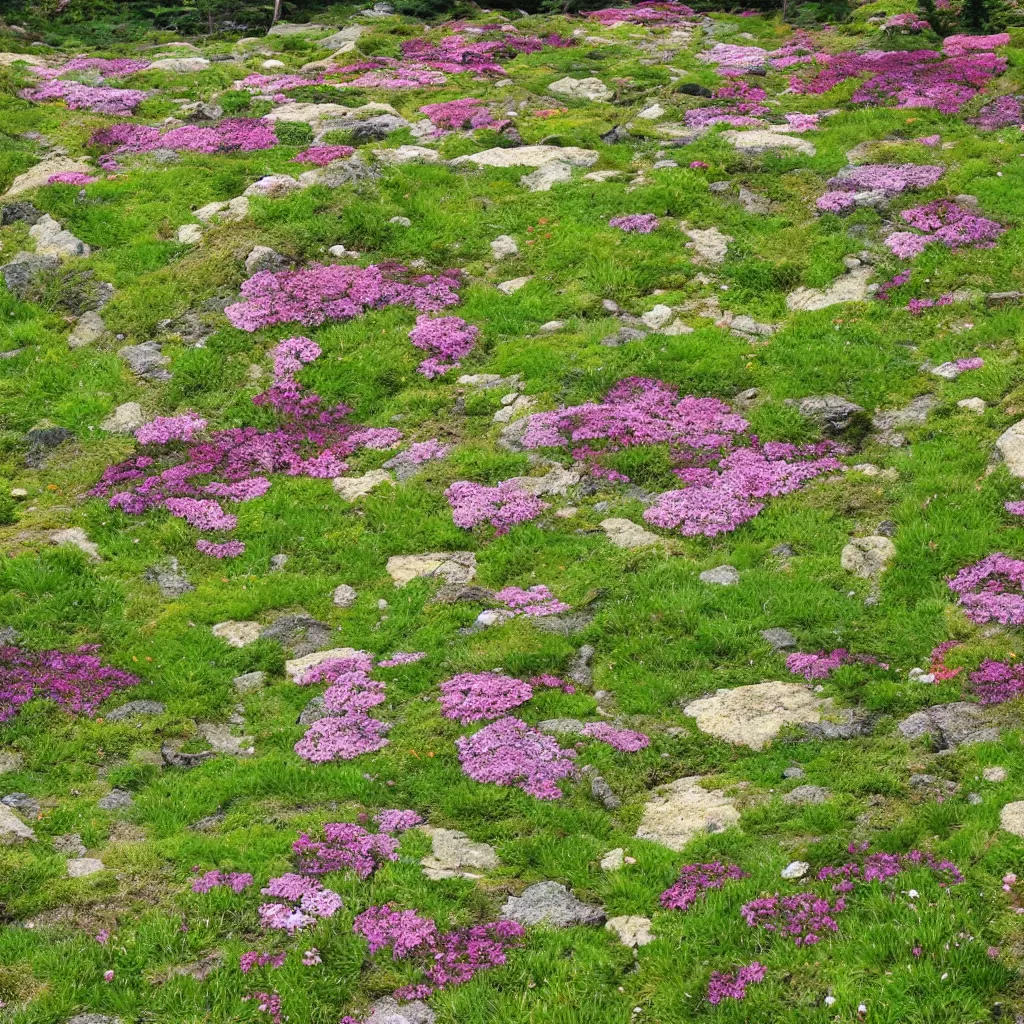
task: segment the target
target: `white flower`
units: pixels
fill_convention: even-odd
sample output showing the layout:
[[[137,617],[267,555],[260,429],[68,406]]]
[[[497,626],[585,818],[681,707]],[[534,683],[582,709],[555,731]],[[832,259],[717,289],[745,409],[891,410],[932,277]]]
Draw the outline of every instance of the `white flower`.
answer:
[[[915,899],[919,897],[919,894],[915,889],[910,889],[907,894],[911,899]]]
[[[831,995],[827,995],[824,1000],[824,1004],[829,1007],[835,1004],[836,998]]]

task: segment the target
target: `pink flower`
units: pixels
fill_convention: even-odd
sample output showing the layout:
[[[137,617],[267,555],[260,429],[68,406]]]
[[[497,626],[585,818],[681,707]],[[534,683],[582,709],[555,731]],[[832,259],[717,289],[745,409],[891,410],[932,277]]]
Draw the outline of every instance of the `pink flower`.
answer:
[[[108,983],[112,982],[115,976],[115,972],[109,969],[104,972],[103,977],[104,981]]]

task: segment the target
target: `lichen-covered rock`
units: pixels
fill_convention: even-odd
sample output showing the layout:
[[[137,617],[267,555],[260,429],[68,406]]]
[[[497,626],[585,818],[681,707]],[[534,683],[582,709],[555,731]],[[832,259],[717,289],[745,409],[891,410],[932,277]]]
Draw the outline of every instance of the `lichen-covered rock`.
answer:
[[[886,536],[869,536],[853,539],[842,549],[841,564],[842,568],[864,579],[874,579],[884,571],[896,553],[895,544]]]
[[[699,834],[719,832],[739,823],[740,813],[731,800],[720,790],[703,788],[701,776],[688,776],[657,788],[649,797],[644,807],[641,822],[636,833],[637,838],[651,840],[677,852],[682,851],[690,840]]]
[[[403,587],[413,580],[419,578],[442,578],[449,584],[467,584],[476,576],[476,555],[472,552],[464,551],[404,556],[392,556],[387,563],[387,571],[397,587]]]
[[[526,926],[541,925],[556,928],[562,928],[580,925],[596,925],[605,922],[605,908],[584,903],[575,897],[565,886],[553,881],[544,881],[530,886],[518,897],[510,896],[501,908],[501,917]]]
[[[999,730],[992,725],[986,712],[980,705],[966,702],[955,702],[929,708],[912,714],[899,723],[898,730],[902,736],[909,740],[929,738],[937,750],[950,750],[962,745],[980,742],[998,742]]]
[[[431,838],[432,854],[421,860],[425,876],[435,880],[454,877],[479,877],[480,873],[492,870],[500,866],[500,861],[493,847],[485,843],[472,841],[465,833],[455,830],[422,826],[421,830]]]

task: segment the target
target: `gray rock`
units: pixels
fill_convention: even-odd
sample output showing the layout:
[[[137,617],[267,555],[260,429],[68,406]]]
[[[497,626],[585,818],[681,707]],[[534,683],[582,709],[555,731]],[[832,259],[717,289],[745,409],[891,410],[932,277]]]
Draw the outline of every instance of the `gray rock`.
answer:
[[[29,229],[29,235],[35,242],[35,250],[37,254],[55,256],[61,259],[89,256],[90,247],[67,230],[63,229],[59,223],[46,213]]]
[[[274,572],[282,571],[288,562],[289,556],[283,553],[279,553],[271,557],[269,561],[269,571]]]
[[[350,130],[353,141],[361,143],[386,139],[392,133],[410,126],[409,122],[400,116],[389,114],[382,114],[353,123]]]
[[[178,561],[176,557],[171,556],[164,561],[147,569],[144,574],[144,578],[149,582],[156,583],[162,596],[169,598],[175,598],[194,590],[194,586],[180,570]]]
[[[787,630],[781,627],[773,627],[761,631],[761,635],[769,644],[774,650],[779,651],[794,648],[798,645],[796,638]]]
[[[551,616],[532,618],[533,626],[538,630],[564,636],[571,636],[584,630],[592,621],[594,617],[594,612],[584,611]]]
[[[320,621],[303,612],[279,616],[269,625],[260,630],[259,638],[277,641],[296,658],[300,658],[331,646],[333,629],[327,624]]]
[[[66,865],[67,875],[72,878],[83,878],[103,871],[106,867],[101,860],[94,858],[75,858],[67,860]]]
[[[117,789],[113,789],[110,793],[101,798],[97,803],[98,808],[105,810],[117,810],[129,808],[134,804],[134,797],[128,792]]]
[[[128,402],[117,406],[113,413],[102,421],[100,425],[101,429],[109,433],[123,435],[132,433],[148,421],[141,405],[135,402]]]
[[[179,113],[186,120],[194,123],[208,121],[215,121],[222,117],[224,112],[221,106],[200,101],[184,104],[180,109]]]
[[[651,932],[651,920],[647,917],[635,915],[625,915],[610,918],[605,925],[606,929],[616,934],[623,945],[635,949],[653,942],[655,937]]]
[[[426,1003],[419,1000],[399,1004],[391,996],[385,996],[374,1001],[370,1007],[370,1015],[365,1019],[365,1024],[435,1024],[435,1014]]]
[[[780,873],[780,877],[785,880],[797,880],[805,877],[810,869],[810,865],[806,862],[798,861],[793,861],[784,868]]]
[[[955,702],[936,706],[914,713],[899,723],[898,730],[905,739],[914,740],[930,737],[934,748],[938,750],[952,750],[959,746],[980,742],[998,742],[999,730],[989,724],[984,710],[980,705],[964,702]]]
[[[89,539],[84,529],[76,526],[62,530],[52,531],[48,534],[48,539],[51,544],[58,546],[69,546],[77,548],[85,554],[91,562],[99,563],[102,559],[97,545]]]
[[[163,355],[160,343],[155,341],[149,341],[138,345],[124,347],[118,351],[118,355],[126,362],[133,373],[142,379],[154,382],[165,382],[170,380],[172,375],[166,368],[170,362],[169,357]]]
[[[71,350],[85,347],[99,340],[105,332],[105,324],[99,313],[94,310],[82,313],[68,339],[68,346]]]
[[[476,873],[492,870],[500,866],[500,860],[493,847],[485,843],[472,841],[465,833],[455,830],[425,826],[421,828],[432,840],[432,854],[421,861],[426,876],[435,880],[454,877],[479,877]]]
[[[906,406],[901,409],[878,412],[872,417],[872,425],[879,431],[887,432],[924,424],[930,411],[939,403],[936,396],[929,394],[925,394],[916,397]]]
[[[591,778],[591,795],[603,805],[608,810],[617,810],[621,805],[621,799],[617,796],[603,777],[595,774]]]
[[[699,579],[705,583],[726,586],[738,584],[741,576],[734,566],[724,565],[699,573]]]
[[[792,557],[797,553],[791,544],[783,543],[772,548],[769,553],[775,557],[784,559]]]
[[[639,329],[627,326],[623,326],[613,333],[607,336],[601,340],[600,344],[606,347],[620,347],[631,342],[643,340],[647,337],[647,332]]]
[[[973,805],[979,805],[983,803],[983,797],[979,794],[971,792],[967,794],[966,799],[968,804]]]
[[[874,579],[882,573],[896,554],[896,547],[889,538],[884,536],[869,536],[852,539],[842,550],[840,563],[842,568],[864,579]]]
[[[586,644],[581,646],[570,662],[566,674],[567,679],[581,689],[590,689],[593,679],[591,661],[596,651],[593,646]]]
[[[60,261],[56,256],[36,253],[18,252],[12,260],[0,268],[7,289],[18,298],[24,298],[28,295],[30,287],[40,275],[57,269]]]
[[[124,721],[137,716],[151,716],[164,714],[166,708],[163,703],[151,700],[135,700],[122,705],[103,715],[106,722],[117,722]]]
[[[992,766],[984,769],[982,775],[983,779],[988,782],[999,783],[1006,781],[1008,774],[1006,769],[1000,766]]]
[[[358,595],[356,590],[348,584],[342,584],[334,589],[332,596],[332,601],[335,606],[342,608],[346,608],[350,607],[356,602]]]
[[[161,745],[161,756],[166,766],[186,769],[190,769],[216,755],[215,751],[209,750],[191,753],[185,753],[177,750],[167,742]]]
[[[501,909],[501,918],[514,921],[525,926],[542,924],[550,927],[561,928],[583,925],[598,925],[606,920],[604,908],[585,904],[577,899],[565,886],[553,881],[544,881],[528,887],[520,897],[509,897]]]
[[[537,725],[540,732],[552,735],[562,735],[579,734],[586,724],[581,720],[572,718],[556,718],[542,721]]]
[[[572,175],[572,166],[567,162],[559,160],[554,160],[543,164],[531,173],[521,176],[520,183],[528,190],[532,192],[543,192],[550,191],[554,185],[571,181]]]
[[[16,201],[4,204],[0,209],[0,226],[6,226],[18,222],[24,222],[31,226],[36,224],[43,217],[43,213],[36,208],[31,202],[23,201]]]
[[[30,817],[37,817],[40,811],[40,805],[38,801],[27,794],[19,792],[13,792],[0,798],[0,804],[16,810]]]
[[[326,710],[324,699],[322,695],[312,697],[296,720],[298,725],[308,726],[324,718],[331,717],[332,713]]]
[[[856,738],[868,734],[871,729],[871,718],[867,713],[858,709],[844,708],[831,711],[817,723],[804,724],[805,734],[811,739],[836,740]]]
[[[243,674],[233,679],[233,684],[237,692],[243,694],[257,691],[263,688],[266,681],[267,673],[263,671],[256,671]]]
[[[495,260],[499,260],[516,256],[519,252],[517,244],[514,239],[507,235],[500,235],[490,243],[492,256]]]
[[[19,770],[23,767],[24,761],[23,755],[17,752],[4,751],[0,750],[0,774],[8,773],[12,773]],[[1,643],[8,641],[2,641]]]
[[[271,248],[266,246],[255,246],[249,253],[245,260],[246,273],[250,276],[260,271],[281,269],[285,264],[284,258]]]
[[[0,846],[11,845],[25,841],[32,841],[36,838],[33,830],[18,818],[10,808],[0,802]]]
[[[82,857],[86,853],[87,849],[78,833],[70,833],[54,837],[51,842],[54,851],[66,857]]]
[[[570,98],[596,102],[608,102],[613,96],[613,92],[605,86],[601,80],[593,77],[581,79],[574,79],[567,76],[550,84],[547,88],[548,92]]]
[[[1024,478],[1024,419],[1009,427],[996,441],[994,457],[1002,460],[1011,476],[1018,478]]]
[[[814,422],[827,433],[838,434],[848,429],[856,416],[864,412],[863,408],[839,396],[833,395],[807,397],[798,401],[788,400],[786,404],[795,405],[801,415]]]
[[[786,793],[782,798],[782,803],[800,806],[810,804],[822,804],[832,797],[828,788],[812,785],[801,785]]]
[[[805,777],[805,772],[800,766],[790,766],[785,769],[782,774],[784,779],[801,779]]]
[[[94,1013],[85,1013],[69,1018],[66,1024],[122,1024],[121,1018]]]
[[[57,426],[51,426],[32,429],[24,435],[29,447],[24,460],[27,468],[40,469],[46,465],[49,455],[63,444],[73,439],[75,435],[71,430]]]

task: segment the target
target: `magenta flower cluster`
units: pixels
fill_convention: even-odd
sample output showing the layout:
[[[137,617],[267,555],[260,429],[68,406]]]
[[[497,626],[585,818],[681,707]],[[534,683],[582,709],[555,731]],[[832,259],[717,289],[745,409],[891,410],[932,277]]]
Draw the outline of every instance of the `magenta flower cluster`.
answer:
[[[381,833],[391,834],[404,832],[423,823],[423,819],[416,811],[401,809],[385,809],[378,812],[373,818]]]
[[[839,897],[832,903],[812,892],[803,892],[788,896],[781,896],[777,893],[773,896],[756,899],[741,906],[741,915],[749,927],[757,928],[791,938],[797,946],[808,946],[818,943],[825,932],[837,932],[839,928],[834,916],[847,908],[844,897]]]
[[[914,850],[904,854],[894,854],[881,852],[869,853],[869,844],[865,843],[849,845],[848,852],[860,856],[860,860],[847,862],[841,865],[822,867],[816,876],[819,881],[834,881],[833,891],[844,894],[853,891],[855,882],[885,882],[905,871],[926,868],[936,875],[941,888],[963,883],[964,878],[957,866],[947,859],[937,858],[930,853]]]
[[[504,535],[513,526],[537,518],[550,504],[527,492],[513,481],[506,481],[492,487],[468,481],[457,481],[448,487],[444,493],[452,509],[453,520],[456,525],[464,529],[472,529],[478,525],[489,524],[494,527],[497,535]]]
[[[586,725],[580,732],[583,736],[606,743],[619,752],[633,753],[646,748],[650,742],[649,736],[637,731],[615,726],[605,722],[594,722]]]
[[[746,996],[746,990],[748,985],[762,982],[766,975],[766,967],[755,961],[735,972],[724,972],[713,971],[710,977],[707,992],[707,999],[710,1004],[716,1005],[724,999],[743,1000]]]
[[[287,956],[285,951],[275,954],[257,951],[248,951],[241,954],[239,958],[239,966],[241,973],[248,974],[255,968],[268,967],[274,969],[281,967],[284,963]]]
[[[223,120],[211,126],[197,125],[185,125],[162,132],[159,128],[131,122],[119,123],[96,131],[89,140],[91,145],[114,147],[112,155],[149,152],[157,148],[210,154],[233,151],[251,151],[271,148],[279,144],[273,125],[261,119],[236,118]]]
[[[999,551],[988,556],[971,566],[966,567],[949,580],[949,587],[958,597],[958,602],[968,619],[979,624],[995,621],[1005,625],[1024,625],[1024,561],[1012,558]]]
[[[99,180],[96,176],[81,172],[61,172],[51,175],[47,180],[47,184],[51,185],[58,184],[64,184],[78,186],[90,184]]]
[[[475,721],[499,718],[529,700],[533,694],[532,686],[528,683],[513,677],[493,672],[461,673],[441,683],[441,712],[444,717],[466,724]]]
[[[942,166],[906,164],[866,164],[843,170],[828,182],[829,190],[816,201],[817,209],[827,212],[845,212],[855,207],[855,193],[866,191],[882,192],[891,197],[909,190],[917,190],[933,186],[946,171]]]
[[[534,585],[527,589],[512,586],[504,588],[495,594],[495,599],[505,605],[507,610],[514,615],[524,615],[530,617],[543,617],[560,614],[570,610],[571,606],[558,600],[545,585]]]
[[[709,863],[697,863],[684,865],[677,882],[661,893],[660,901],[664,908],[688,911],[702,895],[709,890],[720,889],[728,882],[736,881],[749,876],[737,866],[716,861]]]
[[[415,959],[421,971],[430,984],[417,983],[400,988],[393,994],[400,999],[424,999],[434,991],[464,984],[480,971],[500,966],[507,962],[507,949],[519,943],[525,933],[523,927],[515,922],[502,921],[441,933],[432,919],[422,917],[413,910],[397,910],[389,904],[370,907],[355,918],[353,931],[367,940],[371,954],[391,947],[393,960]]]
[[[916,234],[909,232],[894,232],[885,237],[885,244],[899,258],[912,258],[917,255],[931,242],[938,242],[953,250],[969,248],[993,248],[996,240],[1005,230],[998,222],[980,216],[955,202],[947,200],[939,200],[932,203],[902,211],[900,216],[908,224],[922,233]]]
[[[1003,95],[982,107],[975,118],[970,119],[970,123],[984,130],[994,130],[1011,126],[1020,126],[1024,120],[1024,107],[1021,102],[1021,97],[1014,95]]]
[[[293,844],[293,850],[297,856],[300,871],[308,875],[318,875],[350,870],[361,879],[367,878],[385,862],[398,860],[398,841],[386,832],[383,825],[390,820],[386,817],[381,824],[381,833],[370,833],[360,825],[349,823],[328,823],[323,826],[323,840],[312,840],[303,832]],[[384,816],[403,812],[384,811]]]
[[[888,668],[887,664],[879,662],[877,658],[869,655],[855,655],[842,647],[829,652],[806,653],[796,652],[786,657],[786,667],[791,673],[802,676],[809,681],[827,678],[839,667],[846,664],[857,664],[876,665],[880,664],[884,668]]]
[[[947,56],[956,57],[972,53],[991,51],[999,47],[1006,46],[1010,44],[1010,37],[1008,33],[1005,32],[986,36],[972,35],[949,35],[943,41],[943,51]]]
[[[12,646],[0,646],[0,725],[17,716],[21,706],[34,698],[49,699],[69,712],[93,715],[101,703],[113,693],[139,684],[140,680],[131,673],[102,664],[95,654],[100,645],[83,645],[72,653],[55,650],[31,651]]]
[[[292,162],[325,166],[333,161],[349,157],[355,152],[353,147],[345,145],[315,145],[307,148],[292,158]]]
[[[562,749],[554,738],[541,734],[515,717],[503,717],[470,736],[457,738],[456,745],[463,772],[474,781],[502,786],[514,786],[539,799],[549,800],[560,799],[562,794],[557,784],[560,779],[576,777],[576,752]]]
[[[466,323],[462,318],[453,316],[435,317],[420,315],[409,335],[413,345],[423,351],[429,353],[429,357],[418,364],[417,371],[426,377],[432,379],[460,366],[462,361],[474,348],[479,334],[479,328]]]
[[[620,22],[638,24],[668,24],[695,17],[695,12],[687,5],[669,0],[641,0],[641,2],[622,8],[611,7],[586,12],[586,16],[605,25],[613,25]]]
[[[613,217],[609,221],[609,226],[630,233],[649,234],[656,230],[659,224],[659,218],[654,214],[630,214]]]
[[[1024,666],[984,659],[978,669],[969,675],[973,693],[978,697],[981,704],[997,704],[1014,699],[1024,694]]]
[[[89,86],[75,81],[53,80],[41,85],[21,90],[20,97],[31,102],[47,102],[63,100],[69,110],[85,109],[95,113],[119,116],[131,116],[136,108],[147,96],[147,92],[131,89],[121,89],[105,86]]]
[[[158,417],[136,430],[135,437],[142,444],[166,445],[175,442],[192,442],[207,426],[207,421],[190,412],[170,417]]]
[[[466,98],[425,105],[419,108],[435,127],[439,133],[464,129],[490,128],[498,130],[508,124],[507,120],[499,121],[494,118],[481,99],[474,98]]]
[[[102,79],[121,77],[133,74],[145,70],[150,66],[150,62],[144,59],[118,58],[112,59],[79,56],[69,60],[57,68],[33,68],[34,72],[41,78],[52,79],[77,71],[96,71]]]
[[[394,305],[410,306],[421,312],[435,312],[457,303],[461,277],[458,270],[449,270],[440,275],[409,276],[405,268],[397,264],[372,265],[365,268],[354,265],[314,265],[308,268],[292,271],[259,271],[241,286],[242,301],[226,307],[225,313],[232,325],[247,332],[284,323],[297,322],[307,325],[319,325],[328,320],[344,320],[359,316],[371,309],[379,309]]]
[[[318,920],[332,917],[344,905],[341,897],[335,892],[325,887],[319,880],[294,873],[288,873],[270,879],[267,886],[261,890],[262,895],[283,899],[288,903],[265,903],[258,908],[262,925],[266,928],[286,931],[291,934],[312,924]]]
[[[427,652],[396,652],[387,659],[378,662],[378,667],[383,668],[396,667],[415,663],[421,660],[427,656]]]
[[[231,872],[225,873],[218,870],[211,870],[193,879],[191,884],[192,892],[205,894],[215,888],[222,887],[230,888],[235,894],[239,894],[253,884],[253,877],[250,873]]]

